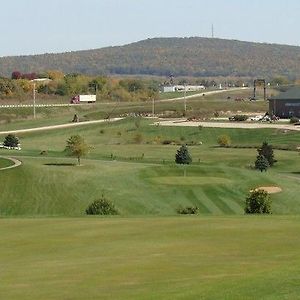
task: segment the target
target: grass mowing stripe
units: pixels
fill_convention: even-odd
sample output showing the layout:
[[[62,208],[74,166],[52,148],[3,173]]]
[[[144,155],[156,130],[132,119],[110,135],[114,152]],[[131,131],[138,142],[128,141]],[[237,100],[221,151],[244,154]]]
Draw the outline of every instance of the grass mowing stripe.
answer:
[[[227,203],[223,201],[220,197],[224,191],[223,192],[223,187],[216,186],[213,190],[209,187],[204,186],[203,189],[205,194],[206,193],[212,199],[216,207],[218,207],[220,211],[221,211],[225,214],[233,214],[234,212],[228,205]]]
[[[199,208],[199,212],[202,213],[206,213],[204,214],[210,213],[209,209],[202,203],[201,199],[199,199],[196,195],[194,190],[193,190],[190,189],[185,192],[186,197],[191,201],[191,203]]]

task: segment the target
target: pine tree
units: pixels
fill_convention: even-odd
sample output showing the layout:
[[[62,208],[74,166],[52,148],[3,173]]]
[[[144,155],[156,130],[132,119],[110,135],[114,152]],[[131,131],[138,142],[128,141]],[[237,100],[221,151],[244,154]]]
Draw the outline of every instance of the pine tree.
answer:
[[[255,168],[261,171],[261,172],[266,171],[267,171],[268,167],[270,166],[268,160],[262,155],[258,155],[256,160],[255,163]]]
[[[259,155],[263,155],[268,161],[270,167],[272,167],[276,161],[274,158],[274,152],[272,146],[273,145],[269,145],[265,140],[262,145],[260,149],[257,149]]]
[[[186,145],[182,145],[177,151],[176,155],[175,156],[175,162],[178,164],[191,164],[192,162],[192,158],[189,153],[188,149]]]

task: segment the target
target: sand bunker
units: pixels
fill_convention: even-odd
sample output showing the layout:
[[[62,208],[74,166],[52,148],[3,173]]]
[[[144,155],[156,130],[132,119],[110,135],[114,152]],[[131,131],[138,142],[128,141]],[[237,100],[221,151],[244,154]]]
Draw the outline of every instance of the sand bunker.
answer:
[[[255,189],[258,190],[263,190],[270,194],[273,194],[281,192],[283,190],[280,187],[276,186],[262,186],[264,187],[259,187]]]

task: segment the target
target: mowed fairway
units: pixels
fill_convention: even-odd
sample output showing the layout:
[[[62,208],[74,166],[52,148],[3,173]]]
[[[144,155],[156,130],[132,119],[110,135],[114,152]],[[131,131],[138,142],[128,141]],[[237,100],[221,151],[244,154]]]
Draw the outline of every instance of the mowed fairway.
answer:
[[[0,215],[83,216],[88,205],[103,194],[115,204],[121,215],[174,215],[178,206],[194,205],[199,207],[200,214],[243,214],[244,201],[249,190],[261,186],[279,186],[283,191],[272,196],[274,214],[300,214],[299,185],[300,160],[297,151],[283,151],[275,150],[275,157],[279,161],[267,172],[261,173],[251,168],[257,154],[256,149],[216,148],[217,137],[223,133],[230,136],[234,145],[258,147],[265,139],[277,147],[298,146],[299,132],[287,132],[276,129],[259,129],[255,130],[208,128],[183,128],[155,126],[149,125],[154,121],[142,120],[139,126],[135,126],[135,119],[128,119],[119,122],[23,134],[21,135],[22,151],[1,150],[3,154],[18,156],[23,163],[20,167],[0,172],[0,179],[2,184],[0,198]],[[67,140],[72,134],[81,134],[94,149],[82,162],[82,166],[76,166],[76,159],[67,157],[63,151]],[[193,160],[192,165],[186,167],[186,177],[182,166],[175,165],[174,159],[175,154],[181,143],[195,144],[189,147]],[[142,136],[142,141],[135,142],[136,135]],[[46,155],[40,155],[41,151],[46,151]]]
[[[149,218],[79,218],[62,219],[58,218],[30,219],[0,219],[0,233],[1,237],[0,258],[1,275],[0,298],[5,300],[16,299],[29,300],[44,299],[189,299],[300,299],[299,271],[300,265],[300,217],[256,216],[252,217],[241,216],[237,217],[179,217]]]

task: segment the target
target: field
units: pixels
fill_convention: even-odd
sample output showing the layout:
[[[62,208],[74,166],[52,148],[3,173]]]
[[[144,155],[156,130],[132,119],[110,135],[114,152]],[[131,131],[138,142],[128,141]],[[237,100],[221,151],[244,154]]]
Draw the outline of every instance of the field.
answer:
[[[277,129],[262,129],[250,130],[240,129],[192,128],[153,126],[153,120],[130,118],[115,123],[109,122],[102,124],[23,134],[19,135],[22,145],[22,151],[2,150],[2,154],[19,156],[23,163],[21,167],[0,173],[0,177],[3,187],[0,197],[0,210],[2,215],[46,215],[75,216],[84,215],[87,206],[103,194],[114,202],[122,215],[174,215],[178,206],[195,205],[199,207],[201,214],[243,214],[243,205],[249,190],[261,186],[278,186],[284,190],[272,196],[274,214],[294,214],[300,212],[300,206],[297,199],[300,167],[299,154],[295,151],[274,150],[278,162],[271,170],[263,174],[251,168],[256,156],[256,148],[265,140],[280,148],[298,146],[299,133],[282,131]],[[81,166],[76,166],[76,159],[67,157],[64,151],[67,139],[74,134],[81,134],[93,148],[91,152],[83,161]],[[174,159],[176,151],[181,143],[188,143],[194,163],[186,168],[187,176],[183,176],[183,167],[175,164]],[[217,137],[225,133],[231,137],[233,145],[252,148],[217,148]]]
[[[67,107],[36,108],[37,117],[34,121],[33,117],[33,108],[0,108],[0,130],[7,130],[36,127],[59,124],[63,124],[69,122],[73,119],[74,113],[78,115],[80,120],[84,121],[100,119],[110,117],[127,116],[125,115],[139,113],[152,115],[152,101],[142,102],[104,102],[100,100],[97,104]],[[246,99],[252,95],[252,90],[233,91],[226,92],[222,94],[212,95],[208,95],[204,97],[193,98],[187,100],[187,117],[195,116],[204,117],[213,117],[216,112],[221,116],[229,116],[238,113],[245,112],[254,114],[267,112],[268,108],[266,102],[260,100],[255,102],[247,101],[237,102],[233,100],[237,97]],[[155,100],[155,114],[160,115],[178,117],[183,115],[184,111],[184,100],[179,100],[165,101]],[[60,102],[53,98],[52,103]],[[230,96],[230,100],[226,99]]]
[[[276,129],[233,129],[190,127],[167,127],[153,124],[158,120],[150,118],[126,117],[122,121],[18,134],[22,145],[22,151],[0,149],[0,169],[11,164],[5,157],[17,157],[23,164],[13,169],[0,171],[1,192],[0,197],[0,265],[1,271],[0,298],[5,300],[66,299],[242,299],[300,299],[299,276],[300,219],[299,182],[300,178],[299,132]],[[122,103],[116,106],[109,104],[61,109],[40,109],[36,121],[25,115],[19,119],[18,109],[7,123],[1,114],[0,130],[17,129],[67,123],[76,112],[82,120],[94,120],[111,114],[117,116],[129,112],[146,112],[151,110],[151,103]],[[201,109],[211,116],[215,112],[261,112],[267,107],[265,102],[239,102],[211,97],[188,100],[190,116]],[[262,186],[278,186],[282,192],[271,195],[273,216],[247,216],[243,214],[245,199],[250,190]],[[66,156],[65,150],[66,140],[73,134],[80,134],[93,148],[78,167],[76,158]],[[274,146],[277,163],[269,171],[261,173],[253,169],[258,147],[266,140]],[[85,214],[86,206],[103,195],[113,202],[121,215],[112,217],[90,217]],[[181,144],[187,144],[194,162],[185,168],[174,163],[175,153]],[[157,102],[157,109],[161,112],[182,113],[183,101]],[[199,206],[199,216],[179,216],[176,211],[179,206]],[[217,137],[224,134],[231,137],[232,148],[222,148],[217,145]]]
[[[299,251],[300,243],[299,235],[300,225],[300,217],[241,217],[199,217],[129,218],[110,218],[46,219],[0,219],[1,246],[0,251],[1,279],[0,292],[1,299],[54,299],[219,299],[300,299],[299,275],[300,259]]]

